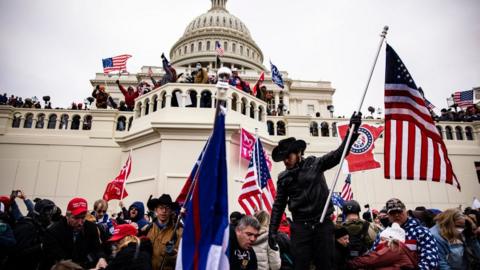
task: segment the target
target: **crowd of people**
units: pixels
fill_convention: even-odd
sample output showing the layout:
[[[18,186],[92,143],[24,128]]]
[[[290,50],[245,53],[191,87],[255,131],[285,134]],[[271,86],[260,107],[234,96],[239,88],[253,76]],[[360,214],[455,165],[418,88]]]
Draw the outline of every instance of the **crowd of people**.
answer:
[[[323,239],[308,239],[308,241],[328,241],[329,236],[334,242],[332,250],[299,250],[299,246],[291,242],[291,235],[300,225],[289,218],[283,219],[272,242],[270,215],[267,211],[257,211],[252,217],[233,211],[230,216],[229,260],[231,269],[314,269],[310,264],[305,268],[299,268],[296,264],[300,252],[314,252],[313,257],[320,257],[320,253],[331,253],[331,263],[328,269],[480,269],[480,209],[467,208],[463,211],[457,208],[443,211],[421,207],[409,211],[399,199],[389,199],[382,210],[369,209],[362,215],[359,203],[353,200],[345,202],[339,215],[331,214],[330,219],[335,224],[330,232],[324,231]],[[107,201],[100,199],[94,202],[91,209],[84,198],[71,198],[65,212],[51,200],[37,198],[32,201],[25,196],[23,192],[16,190],[9,196],[0,196],[0,269],[175,269],[176,257],[182,233],[182,226],[175,227],[180,208],[167,193],[157,198],[150,197],[146,203],[138,201],[125,208],[121,201],[119,213],[111,212]],[[26,216],[18,209],[20,200],[25,204],[27,211]]]
[[[464,110],[462,109],[458,110],[453,110],[450,108],[448,109],[442,108],[440,116],[436,115],[433,115],[434,120],[437,121],[448,121],[467,122],[480,121],[480,109],[473,105],[469,106]]]

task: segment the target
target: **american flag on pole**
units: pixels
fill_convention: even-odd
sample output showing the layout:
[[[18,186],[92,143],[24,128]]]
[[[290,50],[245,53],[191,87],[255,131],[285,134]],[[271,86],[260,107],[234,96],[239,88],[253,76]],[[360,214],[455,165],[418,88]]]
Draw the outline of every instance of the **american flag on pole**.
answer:
[[[453,96],[454,102],[460,107],[467,107],[471,105],[473,105],[473,90],[470,90],[466,91],[459,91],[454,93]]]
[[[102,58],[103,69],[105,74],[107,74],[113,71],[118,71],[120,72],[127,71],[126,67],[126,63],[128,59],[133,56],[126,54],[125,54],[117,56],[103,59]]]
[[[426,107],[430,110],[434,110],[432,109],[436,108],[430,101],[425,98],[425,103]]]
[[[224,55],[224,50],[221,46],[220,42],[218,41],[216,41],[215,44],[215,49],[217,53],[217,55],[223,57]]]
[[[269,171],[264,152],[260,139],[257,139],[252,154],[249,164],[246,177],[238,201],[241,206],[247,215],[252,215],[259,210],[267,210],[270,214],[276,193],[275,187]]]
[[[351,174],[348,174],[347,179],[346,177],[344,185],[340,194],[340,196],[343,200],[344,201],[349,201],[353,199],[353,194],[351,186]]]
[[[417,179],[425,181],[442,182],[456,186],[460,191],[460,186],[453,171],[451,162],[448,157],[447,149],[434,123],[430,113],[426,106],[423,96],[419,91],[413,79],[402,61],[393,49],[387,43],[386,54],[385,99],[385,128],[384,151],[384,175],[386,179],[406,179],[410,180]]]

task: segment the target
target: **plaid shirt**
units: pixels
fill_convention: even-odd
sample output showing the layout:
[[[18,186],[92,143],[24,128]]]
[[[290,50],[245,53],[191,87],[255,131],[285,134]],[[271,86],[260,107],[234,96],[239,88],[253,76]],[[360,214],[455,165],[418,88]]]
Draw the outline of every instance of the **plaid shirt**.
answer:
[[[419,257],[418,268],[422,270],[426,270],[437,269],[439,263],[438,250],[437,245],[435,239],[429,230],[429,229],[421,225],[418,221],[414,219],[409,217],[405,223],[401,226],[405,231],[406,235],[406,239],[405,243],[408,248],[413,251],[416,251]],[[378,234],[372,249],[375,249],[380,241],[380,237]]]

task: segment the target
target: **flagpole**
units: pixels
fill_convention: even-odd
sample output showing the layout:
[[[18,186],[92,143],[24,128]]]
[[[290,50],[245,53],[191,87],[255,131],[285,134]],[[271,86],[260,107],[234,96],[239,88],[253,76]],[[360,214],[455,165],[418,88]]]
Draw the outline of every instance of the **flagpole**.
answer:
[[[334,179],[335,179],[331,188],[321,216],[320,223],[323,223],[329,204],[340,174],[346,154],[349,145],[353,134],[354,125],[352,125],[349,132],[345,146],[343,150],[339,166]],[[379,43],[377,52],[372,66],[370,72],[360,103],[356,112],[360,112],[372,77],[379,55],[388,31],[388,26],[384,26],[382,33],[380,35],[381,38]]]
[[[123,204],[123,197],[126,184],[127,178],[127,173],[125,173],[124,179],[123,183],[122,188],[120,199]],[[130,163],[131,161],[132,147],[129,152],[129,156],[127,160],[130,159]],[[128,175],[130,172],[129,170]]]

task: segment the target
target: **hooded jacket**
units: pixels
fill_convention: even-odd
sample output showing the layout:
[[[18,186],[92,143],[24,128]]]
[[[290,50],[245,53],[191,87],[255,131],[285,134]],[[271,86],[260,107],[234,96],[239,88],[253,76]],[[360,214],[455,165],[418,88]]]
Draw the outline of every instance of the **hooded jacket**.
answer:
[[[417,269],[416,264],[416,258],[415,254],[406,247],[404,243],[399,242],[399,246],[397,249],[393,249],[386,246],[379,246],[378,250],[362,256],[357,257],[347,263],[349,269],[365,269],[388,270],[415,269]]]
[[[271,249],[268,244],[268,229],[265,227],[261,227],[259,234],[260,234],[253,246],[257,259],[258,270],[276,270],[280,269],[281,265],[280,252]]]
[[[131,221],[137,223],[139,231],[149,224],[145,218],[144,219],[145,213],[145,208],[143,203],[139,201],[137,201],[131,204],[129,208],[129,209],[132,208],[132,207],[137,209],[137,213],[136,217],[132,218],[131,217]]]
[[[118,84],[120,90],[124,96],[125,100],[125,103],[128,108],[129,109],[133,109],[135,104],[135,99],[140,95],[138,89],[133,91],[130,93],[126,90],[124,86],[120,84]]]

